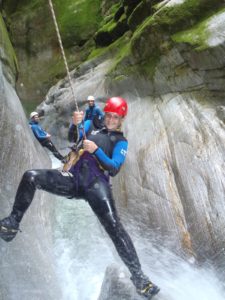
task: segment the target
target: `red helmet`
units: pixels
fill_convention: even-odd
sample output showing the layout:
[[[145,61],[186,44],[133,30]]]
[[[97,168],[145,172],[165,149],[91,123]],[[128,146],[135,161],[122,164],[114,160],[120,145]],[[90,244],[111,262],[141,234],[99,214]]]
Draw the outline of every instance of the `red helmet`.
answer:
[[[111,97],[113,98],[109,98],[106,103],[104,108],[104,112],[109,112],[116,113],[121,116],[124,117],[127,115],[128,110],[128,106],[126,100],[120,97]]]

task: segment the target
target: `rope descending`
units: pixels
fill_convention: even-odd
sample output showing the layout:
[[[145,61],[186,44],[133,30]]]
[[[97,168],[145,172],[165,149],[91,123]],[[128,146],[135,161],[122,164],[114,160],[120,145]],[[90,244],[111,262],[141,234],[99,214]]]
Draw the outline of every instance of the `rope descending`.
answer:
[[[72,93],[72,95],[75,101],[76,111],[80,112],[79,111],[79,110],[77,102],[74,91],[70,74],[67,61],[64,50],[61,37],[60,34],[59,29],[56,18],[53,5],[52,2],[52,0],[48,0],[52,16],[54,23],[57,36],[61,51],[62,55],[66,70],[68,78]]]

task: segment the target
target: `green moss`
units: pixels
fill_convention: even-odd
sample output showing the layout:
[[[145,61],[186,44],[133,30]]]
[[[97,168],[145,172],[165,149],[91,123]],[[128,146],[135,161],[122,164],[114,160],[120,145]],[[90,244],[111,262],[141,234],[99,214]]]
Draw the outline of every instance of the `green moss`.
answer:
[[[172,36],[172,40],[178,43],[188,43],[192,45],[197,46],[195,49],[198,50],[202,50],[206,48],[207,48],[207,36],[208,38],[207,29],[206,31],[207,25],[206,27],[207,22],[204,21],[190,29],[185,31],[179,32],[175,34]]]
[[[114,20],[113,18],[112,20],[111,20],[103,26],[100,30],[102,32],[110,32],[115,28],[117,24]]]
[[[118,39],[114,42],[108,46],[104,47],[98,48],[93,49],[93,50],[88,57],[88,60],[104,56],[108,56],[112,57],[116,60],[120,57],[123,51],[123,47],[127,44],[126,34],[125,36]]]
[[[99,0],[94,1],[92,0],[79,0],[75,1],[67,0],[62,1],[60,0],[55,0],[55,9],[57,13],[57,19],[59,23],[61,33],[62,33],[64,44],[69,45],[73,45],[75,42],[78,43],[91,37],[97,29],[100,22],[102,18],[100,13],[100,9],[101,1]]]
[[[88,58],[91,59],[103,56],[113,57],[113,63],[107,75],[114,81],[121,81],[128,76],[131,76],[135,74],[141,74],[147,78],[153,78],[157,64],[160,58],[160,53],[156,52],[147,59],[142,61],[141,63],[137,63],[133,60],[131,52],[130,33],[128,33],[123,36],[107,47],[94,49]]]
[[[124,22],[127,18],[126,14],[124,14],[126,13],[122,14],[119,20],[119,22]]]
[[[13,11],[11,12],[14,13],[14,15],[23,15],[32,16],[36,14],[36,9],[43,6],[44,5],[46,5],[44,1],[45,0],[34,0],[30,1],[21,1],[17,4],[16,5],[16,9],[12,10],[12,7],[11,9],[8,9]],[[14,12],[15,10],[15,14]]]
[[[154,14],[154,22],[164,27],[162,28],[172,29],[171,26],[180,26],[180,29],[190,25],[191,22],[197,21],[200,19],[211,10],[216,10],[221,3],[221,0],[213,0],[215,1],[207,0],[187,0],[182,3],[171,6],[164,7],[159,11]]]
[[[208,36],[209,38],[208,24],[212,19],[213,18],[218,15],[225,12],[225,9],[221,9],[223,10],[220,10],[215,14],[214,15],[204,19],[204,20],[200,22],[191,28],[187,30],[179,32],[173,35],[172,36],[172,40],[178,43],[188,43],[194,46],[195,46],[195,50],[201,51],[209,47],[207,42]]]
[[[114,18],[114,16],[116,12],[119,8],[120,7],[120,3],[119,3],[112,5],[109,10],[106,16],[105,15],[99,24],[99,26],[98,26],[100,29],[104,27],[107,23],[113,22]]]
[[[118,75],[120,76],[116,76],[114,79],[114,81],[123,81],[125,77],[125,75]]]
[[[209,14],[209,12],[216,11],[219,5],[221,5],[220,1],[216,0],[213,2],[210,0],[187,0],[182,3],[167,7],[165,6],[161,9],[153,14],[153,15],[148,17],[137,29],[134,34],[133,39],[139,39],[143,35],[144,35],[149,31],[149,27],[156,27],[158,31],[163,32],[172,33],[189,26],[194,23],[201,19]]]
[[[93,0],[79,0],[75,1],[71,0],[53,0],[53,5],[55,12],[57,21],[60,31],[62,37],[63,43],[65,47],[69,47],[75,44],[82,44],[88,39],[93,36],[94,32],[96,31],[101,20],[102,19],[100,11],[101,0],[91,1]],[[41,19],[43,18],[43,24],[46,24],[44,35],[50,36],[55,34],[53,26],[53,22],[49,6],[48,1],[40,0],[34,0],[30,1],[24,2],[20,5],[17,5],[16,12],[13,16],[15,20],[16,15],[20,21],[22,16],[22,18],[25,24],[29,19],[32,27],[32,20],[33,22],[35,17]],[[39,26],[41,24],[36,24]]]
[[[121,5],[121,3],[119,2],[111,6],[110,10],[109,8],[109,13],[112,15],[114,15],[120,7]]]
[[[15,75],[18,69],[17,59],[13,48],[10,40],[8,34],[6,27],[1,14],[0,15],[0,47],[3,48],[3,51],[0,51],[0,59],[5,62],[4,63],[8,64],[14,74]]]
[[[160,55],[156,53],[147,59],[143,61],[140,63],[132,63],[129,52],[131,51],[127,49],[127,53],[125,49],[124,48],[123,51],[123,56],[120,56],[115,63],[111,69],[109,73],[113,78],[114,76],[113,80],[119,81],[125,78],[125,77],[134,76],[141,76],[146,78],[152,80],[155,74],[156,68],[157,65],[160,59]]]
[[[141,63],[138,67],[143,76],[149,79],[153,79],[154,75],[155,75],[156,67],[160,60],[161,55],[159,53],[155,52],[147,59]]]
[[[93,49],[93,52],[92,50],[87,59],[88,60],[90,60],[95,58],[100,57],[107,53],[108,51],[108,47],[100,47],[102,48],[97,48]]]
[[[120,22],[124,22],[122,21],[126,20],[126,15],[124,14],[120,17],[119,21],[117,22],[112,18],[108,21],[110,22],[105,23],[100,29],[98,32],[113,32],[114,29],[118,26],[118,22]]]
[[[149,60],[155,52],[163,53],[165,49],[162,49],[162,45],[165,41],[169,41],[169,47],[173,46],[172,45],[171,34],[174,34],[179,31],[189,28],[204,18],[208,17],[208,15],[215,13],[216,9],[221,4],[219,0],[215,0],[212,4],[211,0],[187,0],[182,3],[171,6],[164,6],[151,16],[150,16],[139,26],[138,26],[133,35],[131,41],[131,50],[132,54],[135,58],[140,64],[144,61]],[[202,42],[204,39],[204,34],[201,34]],[[202,30],[201,26],[198,30]]]

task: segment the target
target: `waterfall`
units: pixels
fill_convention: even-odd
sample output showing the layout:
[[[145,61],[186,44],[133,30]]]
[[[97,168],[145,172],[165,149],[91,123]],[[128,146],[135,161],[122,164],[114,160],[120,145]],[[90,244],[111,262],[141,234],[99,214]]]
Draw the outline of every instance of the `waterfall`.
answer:
[[[63,300],[97,300],[99,295],[106,267],[114,262],[119,265],[123,264],[116,252],[112,243],[107,236],[87,202],[81,199],[78,200],[74,199],[70,200],[65,198],[56,197],[54,230],[54,251],[57,264],[56,267],[60,282],[63,296]],[[199,267],[195,263],[193,259],[186,261],[167,250],[166,245],[160,244],[152,233],[151,238],[141,235],[132,227],[126,226],[135,244],[144,272],[150,276],[151,280],[159,285],[161,289],[160,294],[154,299],[179,300],[224,300],[224,284],[219,280],[215,270],[209,265]],[[125,273],[127,271],[124,266]]]

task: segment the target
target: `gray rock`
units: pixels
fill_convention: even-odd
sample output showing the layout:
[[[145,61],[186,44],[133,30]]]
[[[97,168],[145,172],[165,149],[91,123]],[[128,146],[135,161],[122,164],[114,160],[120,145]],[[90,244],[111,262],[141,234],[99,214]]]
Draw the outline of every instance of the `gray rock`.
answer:
[[[30,208],[21,223],[21,227],[22,233],[19,232],[14,240],[8,244],[0,239],[0,252],[1,256],[0,267],[1,271],[0,278],[0,298],[6,300],[22,299],[27,300],[31,299],[36,300],[41,299],[46,300],[57,299],[61,300],[61,293],[54,268],[54,263],[51,250],[52,246],[50,217],[52,213],[52,202],[51,197],[39,191],[36,196]],[[3,64],[0,59],[0,93],[1,97],[0,104],[0,137],[1,141],[0,146],[0,163],[1,167],[0,178],[0,219],[6,217],[11,211],[17,187],[25,170],[35,168],[51,168],[50,160],[46,153],[34,137],[29,126],[20,102],[13,86],[6,78],[2,70]]]
[[[111,265],[107,267],[105,274],[104,280],[102,284],[100,296],[99,296],[98,300],[139,300],[140,298],[136,293],[135,289],[132,283],[129,278],[129,274],[122,268],[116,265]]]
[[[221,119],[225,124],[225,106],[219,106],[215,108],[217,109],[216,110],[218,118]]]

